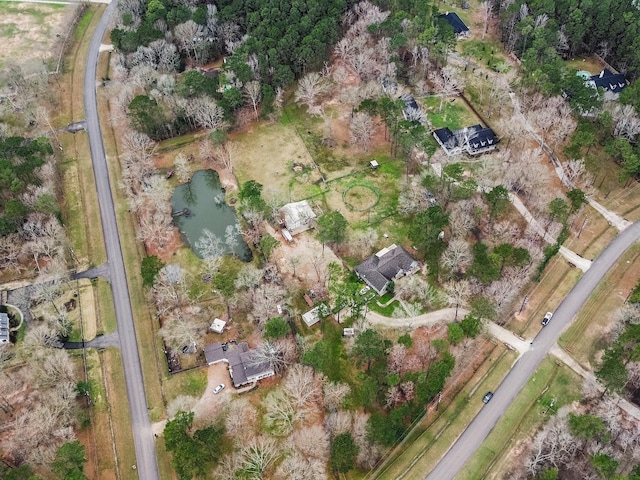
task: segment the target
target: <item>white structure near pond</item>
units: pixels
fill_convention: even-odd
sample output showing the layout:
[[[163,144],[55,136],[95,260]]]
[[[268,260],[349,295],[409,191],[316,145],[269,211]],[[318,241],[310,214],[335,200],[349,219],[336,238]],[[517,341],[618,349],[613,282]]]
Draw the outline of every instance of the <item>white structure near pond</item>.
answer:
[[[291,235],[296,235],[314,227],[315,229],[315,221],[316,215],[307,201],[302,201],[289,203],[283,206],[279,211],[281,220],[284,224],[286,228]]]

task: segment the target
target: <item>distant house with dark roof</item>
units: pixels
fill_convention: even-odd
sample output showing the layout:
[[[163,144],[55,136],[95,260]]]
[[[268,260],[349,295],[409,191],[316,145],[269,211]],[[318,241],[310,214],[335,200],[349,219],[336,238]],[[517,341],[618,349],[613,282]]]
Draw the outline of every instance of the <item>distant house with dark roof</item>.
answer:
[[[470,31],[466,24],[462,20],[455,12],[446,12],[446,13],[438,15],[438,18],[441,18],[447,21],[452,28],[457,38],[466,38],[470,35]]]
[[[460,154],[465,152],[471,155],[476,155],[490,151],[496,148],[499,140],[492,129],[483,127],[479,124],[453,131],[447,127],[438,129],[433,132],[434,137],[448,156]]]
[[[365,259],[362,263],[355,267],[356,274],[368,285],[380,295],[384,294],[390,282],[400,277],[412,274],[418,269],[420,264],[403,248],[394,244],[381,250],[375,254]]]
[[[275,372],[268,362],[258,362],[255,358],[255,350],[250,350],[248,345],[245,341],[238,344],[229,343],[223,344],[216,342],[204,347],[205,358],[208,365],[224,362],[228,364],[230,375],[235,389],[247,384],[256,382],[261,379],[274,376]]]
[[[9,318],[7,313],[0,313],[0,344],[6,344],[10,342]]]
[[[629,83],[623,74],[615,73],[608,69],[604,69],[599,74],[593,75],[585,82],[593,88],[603,88],[605,91],[616,95],[620,93]]]

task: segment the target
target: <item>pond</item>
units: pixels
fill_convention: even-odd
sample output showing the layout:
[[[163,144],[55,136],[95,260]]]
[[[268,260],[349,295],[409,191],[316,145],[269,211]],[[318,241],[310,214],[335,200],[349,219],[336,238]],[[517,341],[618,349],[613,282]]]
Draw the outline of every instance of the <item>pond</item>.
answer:
[[[207,256],[207,252],[217,251],[221,254],[234,254],[243,261],[247,262],[252,260],[252,253],[248,246],[241,236],[235,210],[225,203],[225,192],[221,185],[218,173],[213,170],[202,170],[195,172],[190,182],[178,186],[173,193],[171,201],[174,222],[179,229],[185,241],[200,258]]]

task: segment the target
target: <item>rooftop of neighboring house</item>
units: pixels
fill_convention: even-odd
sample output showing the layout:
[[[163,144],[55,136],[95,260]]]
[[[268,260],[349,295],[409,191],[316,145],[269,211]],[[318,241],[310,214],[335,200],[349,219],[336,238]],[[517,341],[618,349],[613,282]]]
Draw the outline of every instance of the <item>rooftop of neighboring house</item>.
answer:
[[[589,82],[596,88],[600,87],[607,91],[614,93],[620,93],[629,83],[623,74],[615,73],[608,69],[604,69],[599,74],[593,75],[589,78]]]
[[[455,34],[458,35],[469,32],[469,28],[455,12],[447,12],[438,16],[438,17],[446,20],[452,28]]]
[[[479,123],[459,130],[453,131],[446,127],[435,130],[433,134],[436,138],[442,147],[448,153],[458,148],[464,148],[470,154],[478,153],[486,149],[495,147],[499,140],[491,128],[482,127]],[[466,147],[463,143],[467,143]]]

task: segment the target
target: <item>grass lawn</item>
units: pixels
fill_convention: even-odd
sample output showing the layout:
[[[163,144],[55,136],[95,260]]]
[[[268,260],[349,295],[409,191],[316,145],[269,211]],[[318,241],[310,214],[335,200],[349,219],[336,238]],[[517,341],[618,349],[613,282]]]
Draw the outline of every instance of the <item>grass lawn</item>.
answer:
[[[110,285],[107,280],[100,278],[96,279],[96,292],[98,304],[97,329],[96,334],[105,334],[115,332],[117,328],[117,324],[115,314],[115,309]]]
[[[510,455],[514,450],[515,443],[531,436],[538,427],[553,413],[559,408],[581,398],[581,379],[566,366],[557,364],[552,358],[547,357],[501,418],[490,434],[456,477],[459,480],[484,479],[488,475],[492,478],[506,478],[500,475],[508,472]]]
[[[196,369],[190,371],[172,375],[168,377],[165,383],[165,390],[167,393],[166,400],[168,404],[179,395],[185,395],[200,398],[205,392],[207,384],[207,373],[206,369]]]
[[[600,283],[584,305],[573,324],[560,338],[559,343],[566,350],[584,367],[588,370],[592,370],[597,364],[596,353],[606,347],[607,340],[606,336],[614,322],[616,310],[622,307],[627,296],[636,283],[640,273],[640,245],[634,244],[620,259]]]
[[[448,127],[452,130],[457,130],[474,124],[481,123],[480,119],[469,109],[462,99],[457,97],[445,98],[442,104],[442,110],[440,110],[441,97],[437,96],[426,97],[423,102],[426,109],[427,115],[434,129]]]
[[[493,351],[485,362],[476,370],[475,374],[448,406],[436,418],[431,424],[410,436],[405,443],[401,445],[375,477],[379,479],[393,479],[402,478],[406,480],[420,480],[424,478],[425,472],[429,472],[476,415],[483,405],[481,400],[486,391],[493,390],[498,386],[513,364],[517,357],[515,353],[507,350],[501,343]]]
[[[469,39],[459,43],[464,56],[469,57],[475,62],[477,62],[489,68],[494,68],[496,64],[505,62],[505,57],[503,53],[503,47],[499,44],[488,37],[484,40],[474,39]]]
[[[573,59],[565,61],[565,63],[568,67],[577,71],[583,70],[588,71],[592,74],[596,74],[600,72],[603,68],[600,62],[594,57],[588,57],[583,59],[581,58]]]

